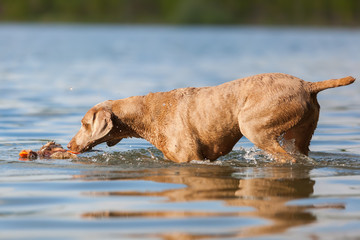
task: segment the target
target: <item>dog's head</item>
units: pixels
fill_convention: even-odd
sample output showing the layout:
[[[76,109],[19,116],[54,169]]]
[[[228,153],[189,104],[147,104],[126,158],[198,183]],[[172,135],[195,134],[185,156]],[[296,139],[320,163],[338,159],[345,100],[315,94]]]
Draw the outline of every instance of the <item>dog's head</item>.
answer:
[[[76,135],[72,139],[69,143],[67,147],[73,151],[80,152],[84,152],[90,150],[95,146],[101,143],[106,142],[108,146],[113,146],[120,142],[123,137],[116,133],[120,132],[114,130],[114,125],[115,117],[112,112],[110,107],[105,102],[95,106],[88,111],[85,115],[81,121],[82,125],[80,129]]]

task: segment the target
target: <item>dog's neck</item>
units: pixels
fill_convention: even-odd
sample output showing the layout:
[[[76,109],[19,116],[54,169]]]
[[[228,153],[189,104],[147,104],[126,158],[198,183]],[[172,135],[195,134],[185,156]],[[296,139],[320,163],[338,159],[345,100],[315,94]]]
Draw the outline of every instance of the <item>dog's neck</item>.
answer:
[[[118,119],[125,125],[127,129],[127,133],[125,137],[132,137],[143,138],[147,140],[151,140],[150,132],[150,123],[148,119],[144,118],[144,96],[134,96],[136,97],[131,97],[124,99],[117,100],[113,101],[112,106],[112,110]]]

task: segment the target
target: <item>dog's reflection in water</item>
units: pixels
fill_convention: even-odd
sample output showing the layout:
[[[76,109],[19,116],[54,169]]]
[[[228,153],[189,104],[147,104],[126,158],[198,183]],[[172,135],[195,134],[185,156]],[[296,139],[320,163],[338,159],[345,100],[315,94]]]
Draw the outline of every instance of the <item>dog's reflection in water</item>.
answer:
[[[265,169],[251,168],[242,173],[235,172],[233,168],[214,166],[208,167],[181,166],[167,169],[144,170],[143,175],[135,179],[165,183],[183,184],[187,187],[155,192],[130,192],[122,191],[116,192],[94,193],[94,195],[141,196],[158,196],[167,199],[164,203],[170,202],[190,202],[213,201],[222,201],[227,207],[250,207],[246,212],[243,208],[239,211],[213,212],[204,209],[185,211],[170,210],[160,211],[118,211],[90,212],[82,214],[86,218],[126,218],[133,217],[170,218],[213,217],[229,217],[258,218],[269,221],[264,225],[250,227],[246,226],[234,232],[213,235],[204,233],[171,233],[165,232],[154,235],[154,237],[165,239],[182,239],[225,238],[259,236],[266,234],[272,234],[281,233],[292,227],[304,225],[314,222],[317,218],[307,209],[322,207],[343,208],[342,205],[321,206],[305,205],[301,206],[287,203],[292,200],[307,198],[312,194],[315,182],[309,178],[308,169],[293,169],[289,167],[266,167],[266,174],[260,172]],[[247,175],[247,171],[251,171],[252,178],[240,178]],[[114,180],[114,173],[108,172],[112,175],[111,179]],[[255,176],[259,170],[259,178]],[[240,176],[235,178],[231,176]]]

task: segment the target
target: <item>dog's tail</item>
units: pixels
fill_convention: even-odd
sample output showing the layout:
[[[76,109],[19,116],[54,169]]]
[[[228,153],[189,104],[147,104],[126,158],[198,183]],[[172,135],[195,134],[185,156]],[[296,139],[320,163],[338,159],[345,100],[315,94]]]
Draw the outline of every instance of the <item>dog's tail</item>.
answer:
[[[332,79],[319,82],[311,82],[309,88],[310,86],[310,92],[315,93],[317,93],[323,90],[330,88],[334,88],[336,87],[348,85],[354,82],[355,80],[355,78],[351,76],[348,76],[348,77],[337,79]]]

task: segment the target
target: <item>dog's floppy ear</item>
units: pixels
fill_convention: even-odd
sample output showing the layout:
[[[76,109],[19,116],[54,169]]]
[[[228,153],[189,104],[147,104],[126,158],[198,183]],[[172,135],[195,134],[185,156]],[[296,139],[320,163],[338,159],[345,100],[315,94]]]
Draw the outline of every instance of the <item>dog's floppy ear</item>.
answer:
[[[100,109],[100,110],[95,113],[94,112],[93,121],[93,125],[92,138],[95,139],[99,139],[104,137],[110,132],[113,127],[112,116],[111,112],[105,109]]]

